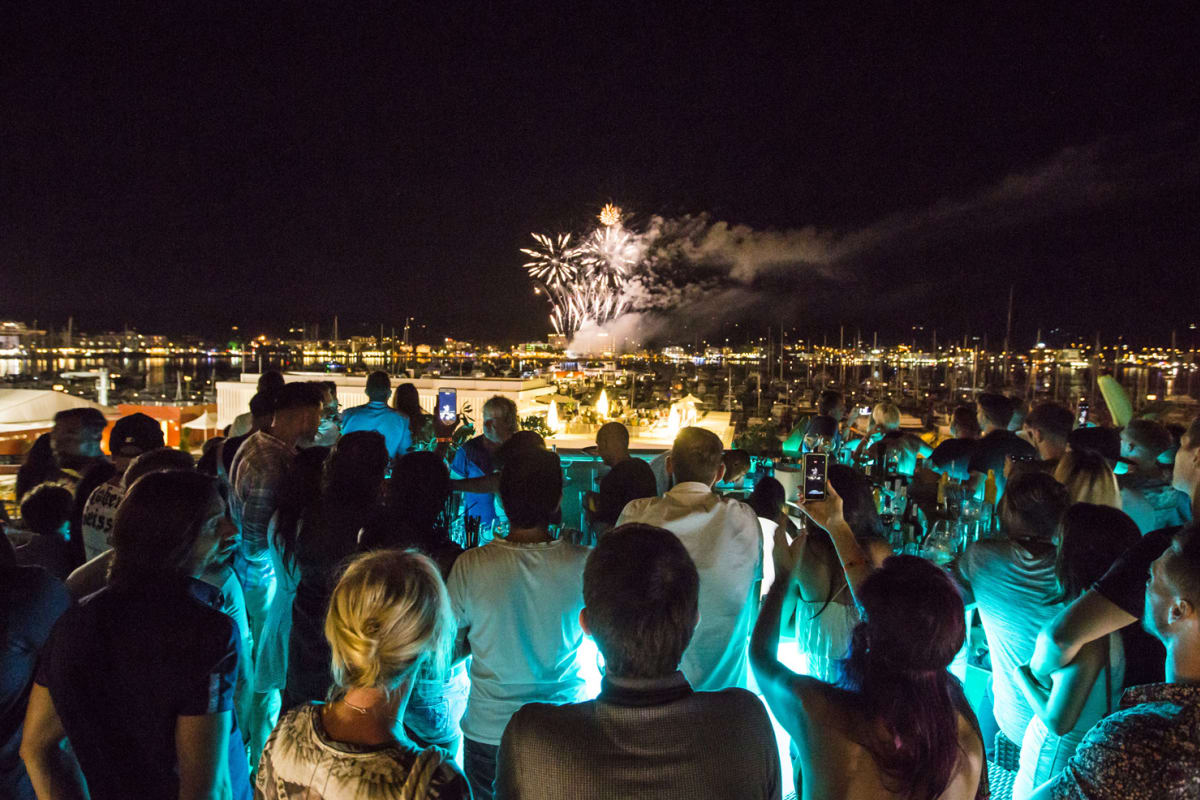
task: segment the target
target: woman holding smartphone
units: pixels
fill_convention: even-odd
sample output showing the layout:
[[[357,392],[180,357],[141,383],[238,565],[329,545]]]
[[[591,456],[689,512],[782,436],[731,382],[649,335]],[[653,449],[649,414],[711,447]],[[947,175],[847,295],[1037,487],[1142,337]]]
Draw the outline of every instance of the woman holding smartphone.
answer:
[[[966,627],[963,600],[945,570],[914,556],[892,556],[875,568],[844,517],[841,499],[831,483],[826,501],[805,501],[800,505],[810,520],[830,534],[852,600],[861,611],[862,621],[856,625],[837,682],[796,674],[779,662],[777,655],[781,606],[805,543],[802,536],[789,545],[783,533],[777,530],[773,554],[777,577],[761,609],[750,645],[750,663],[768,706],[797,745],[803,782],[797,781],[801,798],[854,797],[963,800],[988,796],[983,744],[977,723],[958,681],[946,669],[965,641]]]

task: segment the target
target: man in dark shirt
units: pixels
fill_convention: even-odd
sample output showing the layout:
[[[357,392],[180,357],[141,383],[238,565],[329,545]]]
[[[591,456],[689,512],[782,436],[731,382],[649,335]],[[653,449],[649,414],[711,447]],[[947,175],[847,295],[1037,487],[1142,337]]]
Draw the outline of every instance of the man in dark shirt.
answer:
[[[70,605],[70,596],[62,583],[40,568],[18,566],[9,539],[0,531],[0,796],[8,800],[33,800],[34,792],[19,755],[22,725],[37,658],[55,622]]]
[[[968,469],[972,479],[982,485],[989,471],[994,473],[998,491],[1002,493],[1005,485],[1004,466],[1008,458],[1036,457],[1037,451],[1033,446],[1007,429],[1015,409],[1015,403],[1004,395],[993,393],[982,393],[977,400],[977,416],[983,435],[976,444],[968,464]]]
[[[584,609],[579,617],[607,662],[600,695],[595,700],[567,705],[527,704],[514,714],[503,733],[495,789],[496,800],[548,800],[566,797],[595,800],[636,797],[673,798],[780,798],[780,763],[772,727],[761,703],[752,693],[739,689],[695,693],[677,667],[698,620],[699,577],[694,563],[680,541],[667,530],[633,523],[610,530],[590,555],[583,576]]]
[[[655,477],[648,463],[629,454],[629,432],[621,422],[608,422],[597,431],[596,453],[610,469],[600,481],[599,492],[594,495],[589,494],[588,505],[595,510],[591,517],[593,524],[606,529],[615,524],[626,504],[631,500],[655,496],[657,492]]]

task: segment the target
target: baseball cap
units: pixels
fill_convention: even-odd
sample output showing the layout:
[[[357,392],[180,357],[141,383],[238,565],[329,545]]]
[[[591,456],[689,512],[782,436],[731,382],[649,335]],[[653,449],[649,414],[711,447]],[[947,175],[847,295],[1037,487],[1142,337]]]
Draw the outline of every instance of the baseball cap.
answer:
[[[135,413],[120,418],[114,424],[109,437],[109,450],[112,455],[135,455],[164,446],[164,438],[162,429],[157,421],[144,413]]]

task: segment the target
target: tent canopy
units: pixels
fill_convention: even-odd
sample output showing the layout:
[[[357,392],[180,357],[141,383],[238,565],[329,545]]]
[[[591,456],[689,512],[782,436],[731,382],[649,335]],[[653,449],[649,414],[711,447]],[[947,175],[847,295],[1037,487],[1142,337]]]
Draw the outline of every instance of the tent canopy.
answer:
[[[50,423],[58,412],[76,408],[95,408],[110,418],[116,416],[115,410],[80,397],[57,391],[47,390],[13,389],[0,389],[0,424],[24,424],[38,422]]]
[[[208,411],[182,425],[183,429],[196,430],[210,430],[218,428],[217,417],[217,412],[213,411]]]

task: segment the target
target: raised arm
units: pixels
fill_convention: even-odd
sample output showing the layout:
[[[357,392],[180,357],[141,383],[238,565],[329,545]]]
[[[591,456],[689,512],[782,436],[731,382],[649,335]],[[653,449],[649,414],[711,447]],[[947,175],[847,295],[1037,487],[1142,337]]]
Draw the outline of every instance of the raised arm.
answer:
[[[1053,673],[1049,689],[1035,676],[1027,664],[1016,669],[1016,683],[1033,711],[1055,735],[1061,736],[1072,730],[1078,720],[1094,684],[1103,667],[1105,640],[1086,645],[1071,663]]]
[[[797,504],[811,520],[829,533],[844,571],[847,582],[857,605],[859,591],[863,583],[875,568],[844,518],[842,500],[831,483],[827,482],[826,492],[827,499],[820,501],[802,500]]]
[[[775,561],[775,579],[762,604],[749,646],[749,659],[757,682],[769,707],[784,728],[795,737],[801,736],[803,698],[807,692],[817,690],[821,684],[815,679],[797,675],[779,661],[777,655],[780,632],[780,620],[784,596],[792,581],[792,570],[803,543],[800,538],[789,546],[785,530],[781,527],[775,531],[773,554]]]
[[[1042,680],[1072,662],[1083,646],[1137,621],[1134,617],[1093,588],[1087,591],[1064,609],[1038,633],[1032,658],[1029,666],[1034,676]]]

